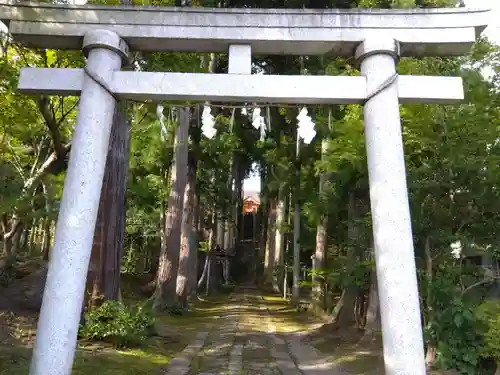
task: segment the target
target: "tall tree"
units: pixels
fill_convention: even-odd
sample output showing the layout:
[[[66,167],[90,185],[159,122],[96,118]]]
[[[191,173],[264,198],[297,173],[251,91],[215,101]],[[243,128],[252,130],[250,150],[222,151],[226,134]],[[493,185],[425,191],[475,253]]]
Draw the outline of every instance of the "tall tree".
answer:
[[[328,188],[328,182],[329,174],[324,171],[320,174],[319,185],[319,195],[320,207],[317,208],[322,211],[319,217],[316,232],[316,245],[314,254],[313,271],[313,308],[317,311],[323,311],[325,308],[325,294],[324,269],[326,265],[327,252],[328,226],[328,212],[324,212],[322,202],[325,202],[324,196]],[[322,161],[325,162],[328,150],[328,139],[322,139],[321,149]]]
[[[187,307],[187,298],[194,283],[192,279],[196,277],[193,270],[194,266],[195,258],[197,254],[196,250],[193,244],[195,230],[194,225],[194,221],[196,180],[197,162],[195,150],[191,150],[188,155],[187,178],[187,183],[185,188],[181,229],[181,242],[179,260],[179,266],[177,278],[176,292],[178,301],[183,307]],[[183,109],[189,113],[189,108]]]
[[[174,149],[174,158],[171,175],[171,188],[168,203],[168,210],[165,221],[165,235],[166,241],[160,252],[158,273],[156,279],[156,287],[154,299],[154,308],[158,310],[163,310],[177,303],[176,285],[179,262],[179,251],[181,243],[181,233],[184,199],[184,193],[187,181],[188,153],[189,111],[187,108],[180,108],[178,115],[179,120],[175,138]]]
[[[121,102],[117,104],[110,137],[110,141],[104,176],[96,225],[87,280],[87,289],[91,297],[91,302],[93,306],[99,305],[102,301],[119,299],[121,262],[125,235],[126,213],[125,200],[130,149],[129,124],[126,117],[126,103]]]
[[[121,266],[126,227],[126,204],[125,204],[130,153],[130,140],[129,133],[130,123],[127,118],[127,103],[122,101],[117,103],[116,109],[113,121],[106,164],[92,249],[87,280],[87,290],[93,306],[99,305],[102,301],[119,299]],[[131,0],[120,0],[120,5],[132,5]]]

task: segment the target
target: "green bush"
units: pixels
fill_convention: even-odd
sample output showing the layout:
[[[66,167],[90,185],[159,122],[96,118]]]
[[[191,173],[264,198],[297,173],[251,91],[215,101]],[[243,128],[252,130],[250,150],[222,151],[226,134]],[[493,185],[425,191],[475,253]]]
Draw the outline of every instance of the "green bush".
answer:
[[[84,324],[80,328],[80,336],[85,339],[108,342],[118,347],[137,345],[153,333],[154,319],[153,315],[143,308],[131,308],[118,301],[107,301],[98,308],[85,314]]]
[[[472,309],[458,298],[454,298],[446,308],[436,314],[436,321],[426,329],[426,337],[428,341],[437,343],[437,357],[435,365],[439,368],[445,370],[453,369],[464,375],[476,375],[480,364],[481,352],[481,337],[476,331],[476,321]]]
[[[436,268],[432,283],[425,292],[430,293],[431,301],[432,314],[428,315],[428,321],[424,332],[426,344],[437,349],[436,362],[432,364],[440,370],[454,370],[463,375],[479,375],[478,369],[481,365],[482,336],[477,332],[477,322],[475,314],[476,301],[464,295],[460,286],[465,275],[476,281],[476,268],[466,269],[457,267],[454,260],[449,259],[440,263]],[[429,294],[423,297],[428,298]]]
[[[476,309],[476,315],[479,325],[479,331],[482,335],[484,343],[482,353],[482,357],[493,359],[498,362],[500,362],[500,299],[496,299],[494,300],[490,300],[483,303]]]
[[[183,316],[186,311],[186,310],[180,303],[176,303],[167,307],[166,308],[165,310],[167,314],[172,315],[181,316],[182,314]]]

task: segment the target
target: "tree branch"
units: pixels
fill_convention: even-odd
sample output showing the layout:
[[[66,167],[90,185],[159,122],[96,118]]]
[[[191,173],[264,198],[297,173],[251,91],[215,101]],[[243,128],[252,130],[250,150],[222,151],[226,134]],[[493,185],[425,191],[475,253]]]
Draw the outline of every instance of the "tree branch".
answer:
[[[472,289],[485,284],[491,283],[495,280],[497,280],[500,278],[496,277],[490,277],[484,279],[469,286],[463,290],[461,294],[462,296]]]
[[[65,155],[66,151],[59,127],[60,122],[58,122],[51,111],[51,104],[50,99],[46,96],[41,96],[37,101],[37,105],[44,119],[46,126],[47,126],[53,142],[54,148],[58,158],[62,159]]]
[[[23,189],[25,194],[39,183],[42,178],[46,176],[51,169],[54,164],[60,160],[58,154],[55,150],[46,160],[40,167],[33,176],[28,179],[25,184]],[[63,146],[62,157],[64,159],[68,151],[70,150],[71,144],[67,144],[69,145]]]
[[[8,141],[8,145],[11,152],[12,157],[9,161],[14,167],[20,175],[24,182],[25,176],[24,171],[22,167],[22,164],[19,157],[16,153],[14,148],[11,144],[9,139]]]

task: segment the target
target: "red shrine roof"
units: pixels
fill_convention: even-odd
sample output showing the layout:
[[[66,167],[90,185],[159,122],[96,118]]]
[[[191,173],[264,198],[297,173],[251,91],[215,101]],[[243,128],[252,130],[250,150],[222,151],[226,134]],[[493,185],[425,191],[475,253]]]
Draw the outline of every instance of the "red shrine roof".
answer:
[[[249,192],[244,192],[243,205],[243,213],[253,213],[257,212],[258,207],[260,204],[260,199],[259,192],[255,192],[247,191]]]

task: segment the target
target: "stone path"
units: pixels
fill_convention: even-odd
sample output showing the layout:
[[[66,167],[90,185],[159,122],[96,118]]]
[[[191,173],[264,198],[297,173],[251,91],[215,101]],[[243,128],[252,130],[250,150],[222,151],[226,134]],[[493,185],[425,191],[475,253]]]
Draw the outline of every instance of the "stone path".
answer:
[[[196,338],[172,362],[164,375],[217,375],[221,374],[238,375],[337,375],[348,373],[336,367],[331,360],[324,358],[309,345],[297,335],[282,335],[276,332],[276,327],[272,315],[262,298],[256,290],[245,289],[233,294],[229,302],[225,306],[222,323],[218,329],[205,332],[199,332]]]

